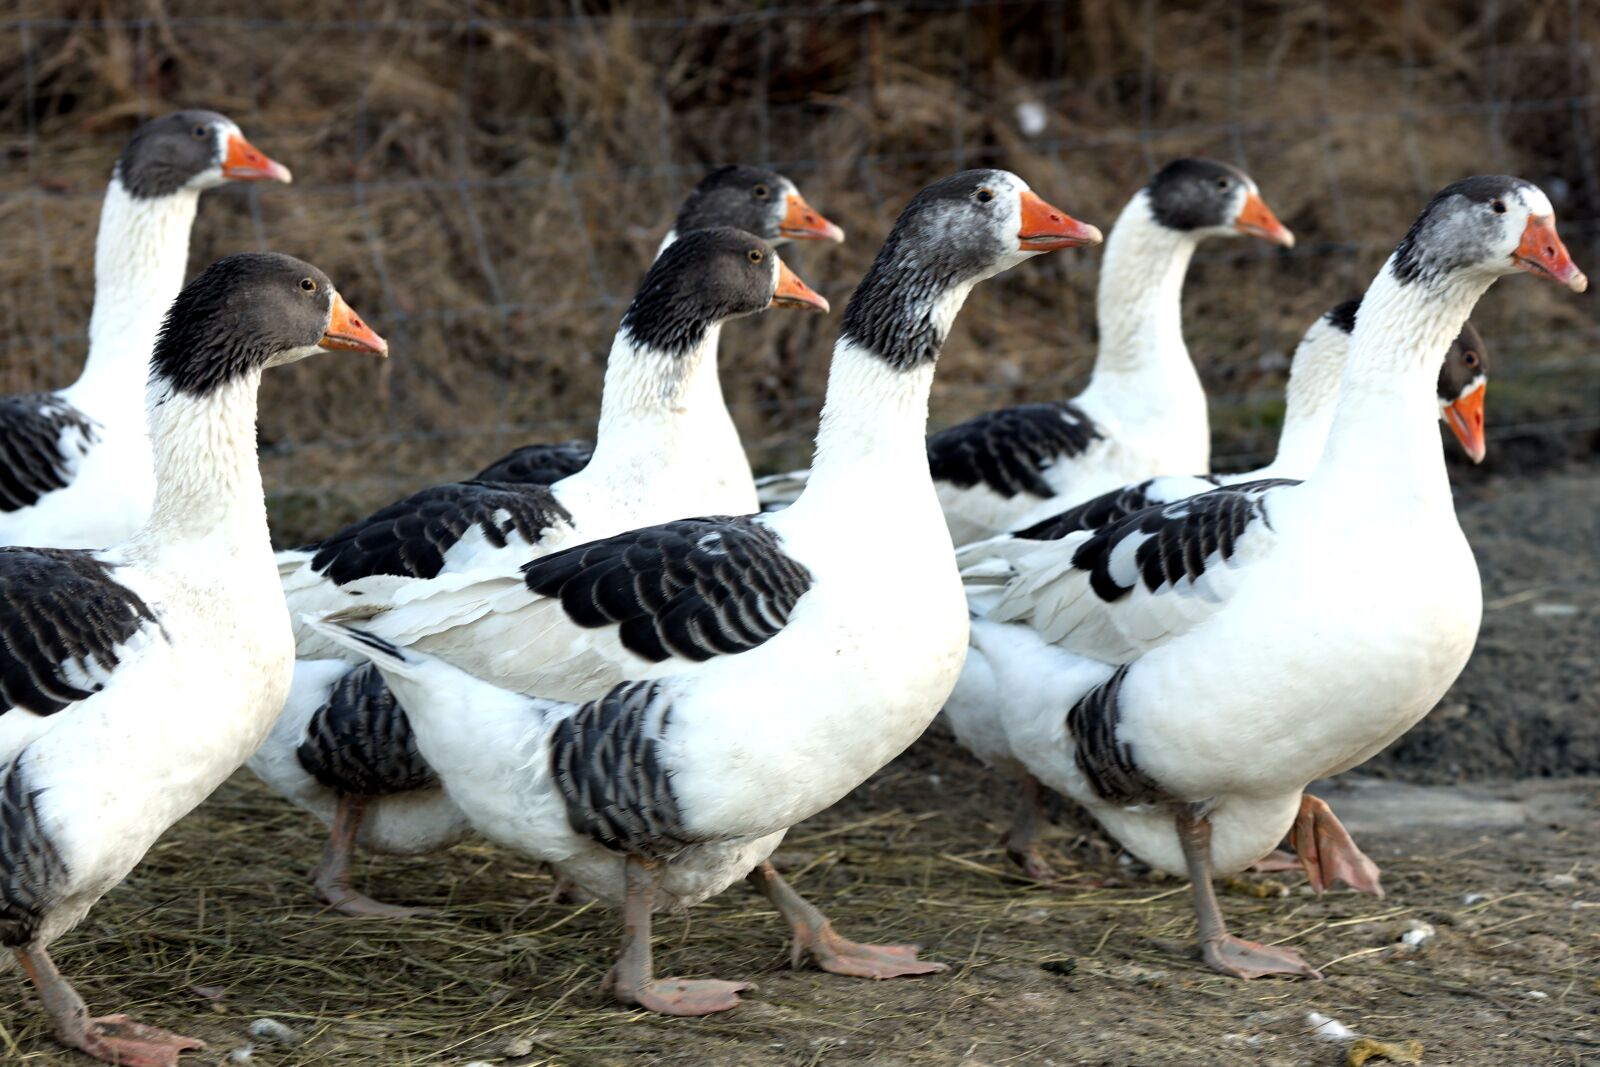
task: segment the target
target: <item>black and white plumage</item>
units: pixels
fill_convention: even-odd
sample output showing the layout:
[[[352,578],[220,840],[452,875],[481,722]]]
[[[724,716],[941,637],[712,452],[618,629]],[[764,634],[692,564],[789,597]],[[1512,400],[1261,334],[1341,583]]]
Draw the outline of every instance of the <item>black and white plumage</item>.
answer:
[[[1176,161],[1159,171],[1124,209],[1107,242],[1097,304],[1100,340],[1091,382],[1073,401],[1017,405],[989,412],[941,431],[929,440],[929,457],[953,542],[958,546],[1014,528],[1104,492],[1151,475],[1203,470],[1209,465],[1209,434],[1204,393],[1183,341],[1180,302],[1186,267],[1200,241],[1213,237],[1248,234],[1276,244],[1292,244],[1292,234],[1273,217],[1248,176],[1225,164],[1193,159]],[[803,471],[762,479],[762,506],[770,510],[792,500],[806,482]]]
[[[139,594],[116,579],[116,566],[86,551],[10,547],[0,549],[0,603],[6,610],[0,614],[0,641],[6,652],[0,659],[0,715],[15,708],[38,715],[51,715],[104,689],[125,656],[160,626],[155,615]]]
[[[581,471],[593,456],[593,442],[578,440],[570,440],[552,444],[529,444],[513,450],[473,475],[472,481],[499,482],[536,485],[548,485]]]
[[[300,765],[324,787],[357,796],[380,796],[437,787],[437,776],[418,753],[413,732],[405,714],[371,663],[358,666],[338,678],[325,702],[314,712],[295,753]]]
[[[981,485],[1008,499],[1026,493],[1043,500],[1055,494],[1043,475],[1047,468],[1062,457],[1071,458],[1081,455],[1105,434],[1071,401],[1019,405],[988,412],[928,437],[928,456],[935,480],[964,490]]]
[[[673,657],[696,661],[747,651],[777,635],[812,582],[809,570],[784,552],[778,534],[754,519],[727,516],[680,520],[615,536],[532,561],[523,567],[524,582],[533,594],[558,599],[570,620],[584,628],[616,626],[621,646],[643,659],[657,663]]]
[[[699,840],[686,826],[661,751],[661,739],[669,726],[670,704],[658,682],[633,682],[620,684],[558,722],[550,739],[551,771],[563,799],[572,828],[611,849],[654,859],[671,859]]]
[[[289,172],[247,143],[232,120],[211,111],[181,111],[148,122],[136,130],[115,163],[102,207],[95,254],[95,289],[86,363],[78,380],[63,390],[0,398],[0,544],[100,548],[128,538],[148,517],[154,493],[153,460],[145,424],[144,391],[150,355],[161,320],[183,283],[190,232],[201,192],[234,180],[289,180]]]
[[[0,424],[5,430],[0,436],[0,511],[13,512],[37,504],[42,496],[69,485],[83,457],[100,441],[101,430],[97,423],[57,393],[37,393],[0,398]]]
[[[1305,785],[1359,764],[1387,745],[1436,704],[1468,660],[1481,618],[1481,593],[1473,556],[1456,520],[1437,431],[1441,367],[1475,302],[1494,280],[1521,268],[1581,291],[1587,284],[1555,234],[1550,204],[1541,192],[1514,178],[1480,178],[1449,187],[1433,199],[1367,291],[1356,314],[1336,408],[1318,462],[1303,482],[1269,481],[1226,486],[1055,540],[1000,539],[968,574],[974,618],[967,664],[952,700],[975,722],[986,705],[1004,760],[1087,806],[1122,845],[1160,870],[1187,873],[1193,885],[1203,954],[1212,967],[1239,978],[1274,973],[1314,977],[1318,972],[1290,951],[1229,936],[1208,885],[1212,872],[1235,872],[1261,859],[1302,816]],[[1343,869],[1376,891],[1376,870],[1335,823],[1343,840],[1317,831],[1318,856],[1301,856],[1318,885]]]
[[[924,452],[926,402],[939,347],[971,286],[1038,251],[1094,240],[1099,234],[1051,208],[1005,171],[972,171],[937,182],[910,203],[847,310],[835,352],[810,486],[795,506],[773,514],[671,521],[529,561],[518,578],[444,574],[374,613],[356,608],[313,622],[318,630],[373,659],[409,711],[423,752],[475,828],[509,847],[551,863],[604,901],[623,904],[634,940],[616,969],[619,996],[657,1010],[691,1015],[733,1007],[730,989],[663,989],[638,955],[653,901],[689,905],[721,890],[763,863],[789,826],[842,796],[913,740],[935,713],[958,669],[966,616]],[[818,915],[785,890],[770,890],[807,950],[841,973],[887,977],[937,970],[904,948],[827,947]],[[758,880],[770,889],[777,876],[762,866]]]
[[[559,524],[570,524],[572,517],[547,486],[472,481],[431,487],[391,504],[335,533],[312,548],[311,567],[336,585],[344,586],[363,578],[384,575],[406,578],[433,578],[442,571],[450,554],[470,533],[489,550],[504,549],[514,538],[533,545]]]
[[[335,348],[383,354],[387,347],[343,301],[324,273],[287,255],[247,254],[220,260],[187,285],[173,302],[150,354],[150,425],[158,488],[150,520],[130,541],[97,551],[10,547],[0,550],[0,919],[0,939],[20,956],[41,993],[57,1039],[108,1062],[168,1062],[193,1041],[137,1024],[92,1019],[48,958],[48,945],[82,919],[99,897],[122,880],[168,827],[199,804],[259,743],[282,705],[293,669],[293,642],[271,556],[256,449],[256,395],[262,370]]]

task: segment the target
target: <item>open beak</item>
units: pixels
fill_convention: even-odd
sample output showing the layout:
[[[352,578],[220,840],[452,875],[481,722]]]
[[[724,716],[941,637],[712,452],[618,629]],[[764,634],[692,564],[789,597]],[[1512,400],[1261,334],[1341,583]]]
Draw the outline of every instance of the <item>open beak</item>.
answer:
[[[826,299],[812,290],[780,260],[778,283],[771,303],[771,307],[805,310],[818,310],[825,313],[829,311],[830,307]]]
[[[845,239],[845,231],[810,207],[798,193],[789,193],[786,200],[786,213],[779,225],[780,236],[795,240],[821,240],[843,243]]]
[[[1100,230],[1094,226],[1077,221],[1059,209],[1052,206],[1031,191],[1022,191],[1020,195],[1021,220],[1018,234],[1019,248],[1024,251],[1046,252],[1062,248],[1101,243],[1103,239]]]
[[[292,182],[292,175],[288,168],[268,157],[239,134],[230,134],[222,167],[222,176],[231,180]]]
[[[1275,215],[1258,193],[1250,192],[1235,221],[1235,228],[1240,232],[1291,249],[1295,243],[1295,236]]]
[[[359,315],[335,291],[329,325],[319,343],[320,347],[330,350],[344,350],[370,353],[385,358],[389,352],[387,342],[361,320]]]
[[[1575,265],[1556,231],[1553,216],[1530,216],[1524,230],[1521,241],[1512,258],[1520,268],[1539,276],[1543,276],[1566,286],[1574,292],[1584,292],[1587,287],[1587,278]]]
[[[1481,378],[1469,391],[1443,407],[1445,420],[1468,455],[1474,463],[1481,463],[1486,453],[1486,442],[1484,428],[1484,404],[1487,382]]]

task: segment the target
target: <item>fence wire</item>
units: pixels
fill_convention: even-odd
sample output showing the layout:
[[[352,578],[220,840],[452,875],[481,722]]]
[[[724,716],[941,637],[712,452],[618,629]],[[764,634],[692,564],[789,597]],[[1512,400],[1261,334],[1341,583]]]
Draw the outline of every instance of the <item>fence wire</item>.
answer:
[[[1204,153],[1245,167],[1301,240],[1291,252],[1213,241],[1196,258],[1186,299],[1185,329],[1211,394],[1220,464],[1253,463],[1270,452],[1287,354],[1313,316],[1361,289],[1431,191],[1470,172],[1512,171],[1543,185],[1579,264],[1600,262],[1600,180],[1594,149],[1600,16],[1578,0],[1502,4],[1217,1],[1195,4],[988,0],[747,6],[705,0],[601,11],[512,12],[490,3],[365,4],[338,18],[267,0],[245,15],[171,4],[118,17],[117,8],[23,0],[20,15],[0,22],[0,145],[10,163],[0,183],[0,384],[10,391],[65,385],[81,364],[97,207],[110,163],[134,123],[178,106],[216,106],[298,175],[292,188],[211,193],[196,228],[191,267],[240,248],[279,248],[318,262],[394,344],[390,368],[289,367],[264,388],[261,443],[275,520],[292,539],[429,481],[466,474],[515,444],[591,433],[604,354],[622,307],[682,194],[710,165],[744,161],[778,168],[852,235],[844,250],[785,249],[806,279],[839,307],[901,204],[929,177],[968,166],[1007,165],[1077,215],[1107,228],[1130,193],[1167,158]],[[932,405],[942,424],[998,404],[1071,395],[1092,360],[1097,253],[1067,253],[1034,262],[978,291],[950,342]],[[1588,305],[1519,281],[1498,287],[1476,315],[1494,353],[1490,442],[1540,437],[1585,453],[1600,439],[1600,319]],[[727,331],[723,367],[730,403],[759,470],[804,461],[820,403],[834,322],[794,322],[772,313]]]

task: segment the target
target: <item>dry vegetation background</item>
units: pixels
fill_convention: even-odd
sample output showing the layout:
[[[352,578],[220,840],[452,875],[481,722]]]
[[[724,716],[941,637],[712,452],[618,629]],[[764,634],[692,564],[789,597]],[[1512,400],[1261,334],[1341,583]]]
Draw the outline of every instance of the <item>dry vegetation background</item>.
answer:
[[[1600,181],[1596,166],[1600,7],[1577,0],[1513,3],[1009,2],[749,6],[720,0],[630,5],[407,2],[249,4],[18,0],[0,31],[0,390],[65,385],[77,371],[92,294],[91,252],[101,190],[122,140],[141,119],[181,105],[220,108],[297,175],[293,187],[210,193],[194,234],[192,267],[241,248],[277,248],[316,261],[393,344],[389,366],[328,359],[269,376],[260,433],[278,536],[297,541],[428,481],[463,475],[520,442],[590,433],[605,354],[619,313],[684,191],[713,163],[762,160],[780,167],[852,235],[846,247],[789,252],[803,275],[840,307],[899,207],[923,181],[966,165],[1004,164],[1078,216],[1105,226],[1156,165],[1178,154],[1208,154],[1245,165],[1301,241],[1290,255],[1242,241],[1208,245],[1191,276],[1186,307],[1189,342],[1218,402],[1219,457],[1247,461],[1270,445],[1286,353],[1312,316],[1362,287],[1430,191],[1469,172],[1511,171],[1550,191],[1575,258],[1593,272],[1600,256]],[[932,407],[938,425],[1003,402],[1063,395],[1077,386],[1093,353],[1096,251],[1056,254],[978,290],[947,349]],[[1489,412],[1503,462],[1511,437],[1536,437],[1538,455],[1592,452],[1600,419],[1595,305],[1524,281],[1492,292],[1479,316],[1497,360]],[[758,470],[805,460],[836,321],[774,314],[730,328],[724,348],[727,389]],[[1044,109],[1044,131],[1024,135],[1015,112],[1024,102]]]

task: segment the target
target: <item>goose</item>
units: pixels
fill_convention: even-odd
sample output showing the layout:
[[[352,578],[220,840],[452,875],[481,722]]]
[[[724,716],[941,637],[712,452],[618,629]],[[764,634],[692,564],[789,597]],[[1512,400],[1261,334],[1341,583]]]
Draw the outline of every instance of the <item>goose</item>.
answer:
[[[791,924],[794,962],[807,955],[831,972],[883,979],[944,970],[907,945],[875,946],[849,941],[779,877],[768,858],[789,827],[834,803],[915,740],[936,713],[959,671],[967,625],[960,583],[924,455],[923,438],[935,360],[959,308],[974,284],[1039,253],[1098,240],[1099,233],[1047,204],[1009,171],[966,171],[926,186],[904,209],[848,306],[833,356],[810,484],[794,506],[772,515],[695,517],[642,528],[530,560],[511,575],[446,575],[403,591],[393,609],[360,605],[311,621],[312,627],[371,659],[408,712],[419,750],[478,832],[520,853],[547,862],[623,915],[624,937],[609,987],[623,1003],[678,1016],[733,1009],[743,983],[654,978],[650,949],[651,911],[690,906],[747,877]]]
[[[151,350],[163,315],[182,285],[191,230],[201,192],[232,181],[291,181],[290,171],[252,146],[229,118],[211,111],[184,110],[147,122],[136,130],[117,159],[103,203],[95,253],[95,294],[85,366],[77,381],[62,390],[0,397],[0,544],[94,549],[124,541],[149,517],[154,491],[153,461],[141,401]]]
[[[332,536],[283,581],[288,604],[295,614],[383,600],[406,584],[456,569],[503,564],[511,572],[527,557],[681,515],[698,503],[730,511],[755,510],[753,483],[717,383],[714,349],[723,322],[772,307],[828,311],[828,304],[787,268],[764,241],[740,230],[719,227],[689,231],[666,247],[645,276],[622,320],[609,359],[595,456],[580,471],[549,486],[487,482],[454,483],[417,493]],[[415,912],[375,900],[348,884],[354,846],[395,855],[422,855],[454,843],[470,828],[416,752],[404,712],[373,671],[351,663],[343,649],[301,626],[295,680],[282,713],[248,767],[274,790],[329,825],[331,835],[312,880],[319,896],[344,914],[402,916]]]
[[[1205,395],[1183,339],[1181,319],[1182,288],[1190,261],[1202,239],[1245,234],[1289,248],[1294,236],[1271,212],[1250,176],[1234,167],[1204,159],[1179,159],[1162,168],[1126,205],[1107,239],[1097,298],[1100,340],[1090,384],[1075,400],[1018,405],[987,412],[930,436],[927,453],[954,543],[958,546],[1014,528],[1023,515],[1049,500],[1051,513],[1126,483],[1159,474],[1181,474],[1209,468],[1209,439]],[[764,478],[757,488],[767,509],[782,505],[805,481],[805,471]]]
[[[1292,361],[1279,447],[1272,462],[1253,471],[1221,475],[1164,476],[1123,487],[1009,533],[964,546],[956,555],[969,586],[991,566],[1009,576],[1008,557],[1018,543],[1058,540],[1078,532],[1100,530],[1149,507],[1173,503],[1224,486],[1289,479],[1304,480],[1314,469],[1327,442],[1360,298],[1340,304],[1316,320],[1303,336]],[[1034,881],[1052,885],[1057,877],[1038,849],[1040,787],[1009,749],[1001,717],[988,696],[989,679],[978,664],[963,674],[943,714],[958,742],[982,761],[1017,776],[1022,784],[1013,820],[1003,840],[1008,856]],[[1441,415],[1475,463],[1484,458],[1483,399],[1488,374],[1488,355],[1481,337],[1469,321],[1447,351],[1436,388]],[[1348,865],[1346,883],[1381,896],[1375,863]],[[1304,800],[1329,827],[1338,821],[1319,799],[1308,795]],[[1321,866],[1312,862],[1305,867],[1312,886],[1320,891],[1328,885]],[[1293,869],[1300,861],[1277,855],[1265,869]],[[971,601],[981,609],[985,597],[974,590]]]
[[[658,255],[685,233],[726,225],[760,236],[776,249],[792,241],[845,242],[845,231],[811,207],[790,178],[769,168],[730,164],[710,171],[689,193],[658,250]],[[592,455],[593,442],[576,440],[553,444],[529,444],[513,450],[474,475],[472,480],[547,485],[579,471]]]
[[[0,549],[0,856],[0,942],[21,962],[61,1043],[122,1067],[174,1067],[181,1052],[204,1043],[114,1015],[95,1018],[49,956],[49,945],[76,925],[102,895],[121,881],[167,828],[194,808],[240,765],[265,734],[288,691],[293,660],[292,634],[273,565],[256,446],[257,387],[263,370],[332,349],[385,355],[386,343],[357,317],[321,270],[277,254],[242,254],[219,260],[179,292],[150,352],[146,401],[156,474],[155,501],[148,521],[128,541],[99,551],[16,547]]]
[[[1016,541],[1008,577],[989,571],[978,581],[986,608],[973,622],[967,670],[987,685],[1001,715],[1008,748],[1041,783],[1083,804],[1124,847],[1157,870],[1188,873],[1204,962],[1227,976],[1321,976],[1294,950],[1249,942],[1229,933],[1211,887],[1212,873],[1239,871],[1264,857],[1301,817],[1305,784],[1356,766],[1391,742],[1436,704],[1468,661],[1481,617],[1481,590],[1473,555],[1456,519],[1437,431],[1437,379],[1442,358],[1481,294],[1498,278],[1522,269],[1581,291],[1588,285],[1557,236],[1550,200],[1536,186],[1511,176],[1478,176],[1446,186],[1427,204],[1362,298],[1325,451],[1305,481],[1269,480],[1227,487],[1135,513],[1106,528],[1037,544]],[[1332,876],[1356,856],[1314,810],[1310,826],[1298,827]]]

